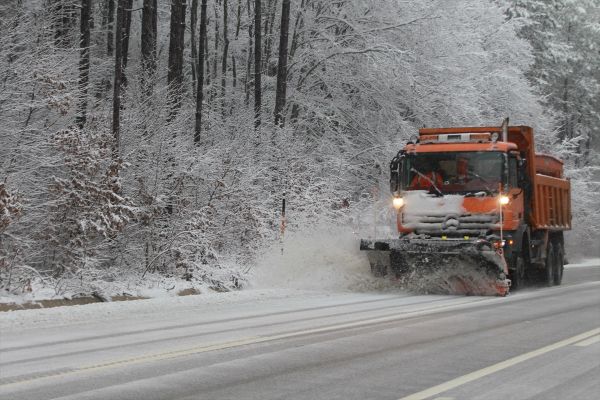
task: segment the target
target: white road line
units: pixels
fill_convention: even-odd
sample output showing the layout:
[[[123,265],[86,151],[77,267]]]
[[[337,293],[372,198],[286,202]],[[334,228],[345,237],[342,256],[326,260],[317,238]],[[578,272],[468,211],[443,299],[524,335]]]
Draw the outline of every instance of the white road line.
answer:
[[[451,380],[441,384],[399,399],[402,400],[423,400],[455,388],[478,379],[497,372],[523,362],[558,349],[582,341],[600,333],[600,327],[555,343],[541,348],[509,359]]]
[[[595,343],[600,342],[600,335],[598,335],[574,344],[576,346],[581,347],[585,347]]]

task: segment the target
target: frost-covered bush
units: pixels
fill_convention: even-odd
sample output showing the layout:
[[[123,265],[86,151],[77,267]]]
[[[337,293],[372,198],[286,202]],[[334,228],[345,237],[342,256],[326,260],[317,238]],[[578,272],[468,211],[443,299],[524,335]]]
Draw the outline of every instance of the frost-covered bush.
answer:
[[[125,226],[135,218],[136,209],[128,198],[122,195],[120,176],[123,165],[122,161],[113,159],[111,141],[106,134],[79,131],[76,127],[58,132],[52,138],[54,146],[63,156],[65,172],[60,176],[52,176],[49,186],[50,198],[48,212],[49,226],[41,239],[47,243],[46,265],[51,268],[55,276],[60,276],[67,272],[76,275],[80,269],[100,263],[95,257],[99,254],[99,250],[105,250]]]
[[[16,265],[22,261],[22,253],[18,241],[8,230],[10,225],[19,219],[23,211],[23,207],[18,198],[17,194],[10,191],[5,183],[0,183],[0,288],[10,290],[13,283],[11,280]]]
[[[0,183],[0,234],[3,234],[12,222],[16,221],[20,216],[23,208],[18,199],[18,197],[15,193],[11,193],[8,189],[5,183]]]

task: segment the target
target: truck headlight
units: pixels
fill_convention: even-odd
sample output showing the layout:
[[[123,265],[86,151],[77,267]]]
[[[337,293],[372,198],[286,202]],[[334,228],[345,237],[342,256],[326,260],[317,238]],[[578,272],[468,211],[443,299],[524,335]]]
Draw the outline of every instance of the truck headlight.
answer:
[[[399,209],[403,207],[404,205],[404,199],[400,197],[397,197],[393,199],[393,204],[394,208]]]
[[[502,195],[501,195],[499,199],[500,206],[501,205],[508,205],[510,200],[508,196]]]

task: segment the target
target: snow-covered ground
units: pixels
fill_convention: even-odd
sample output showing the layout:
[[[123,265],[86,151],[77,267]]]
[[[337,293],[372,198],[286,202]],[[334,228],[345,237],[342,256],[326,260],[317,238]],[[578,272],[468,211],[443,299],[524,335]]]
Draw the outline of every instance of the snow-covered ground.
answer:
[[[39,327],[50,327],[73,323],[84,323],[112,320],[119,320],[153,318],[165,319],[191,312],[200,308],[216,308],[222,305],[246,304],[250,302],[260,304],[262,298],[273,300],[300,296],[309,297],[317,294],[305,291],[286,289],[256,289],[221,293],[213,292],[195,296],[175,297],[160,297],[149,299],[133,301],[100,303],[62,307],[13,311],[0,313],[0,325],[2,332]]]
[[[0,323],[3,331],[35,327],[118,319],[124,320],[134,315],[141,318],[163,318],[197,309],[211,309],[226,304],[232,305],[252,303],[259,304],[263,298],[272,300],[298,298],[310,302],[313,297],[319,304],[332,293],[340,294],[356,292],[380,294],[384,293],[397,294],[403,292],[388,281],[371,277],[366,256],[358,250],[358,237],[351,232],[341,230],[333,232],[320,230],[291,234],[285,239],[283,254],[279,245],[269,250],[251,271],[249,278],[249,286],[243,290],[221,293],[204,289],[200,295],[180,297],[175,293],[185,286],[177,287],[178,281],[156,283],[145,290],[133,290],[135,282],[114,283],[103,289],[119,293],[123,291],[153,298],[144,300],[90,304],[86,305],[15,311],[0,313]],[[53,295],[49,289],[40,291],[37,298],[29,294],[30,299],[39,299]],[[22,301],[29,299],[25,296],[15,299]]]
[[[207,291],[207,285],[201,286],[173,277],[165,277],[158,274],[148,274],[142,278],[139,274],[131,274],[125,275],[121,273],[115,277],[104,279],[100,278],[83,284],[76,279],[69,281],[65,279],[58,282],[45,282],[40,279],[32,279],[30,287],[31,291],[12,293],[0,290],[0,303],[11,303],[20,304],[45,300],[66,299],[88,296],[92,293],[107,299],[116,296],[145,297],[151,298],[158,297],[174,297],[183,290],[194,288],[201,292]]]
[[[249,303],[258,308],[263,301],[272,304],[280,301],[313,304],[327,304],[329,298],[352,298],[352,293],[360,292],[367,296],[393,295],[406,295],[403,291],[388,280],[371,277],[365,254],[358,250],[359,237],[348,230],[331,230],[316,229],[288,235],[283,245],[283,254],[279,245],[273,246],[250,272],[249,286],[243,290],[224,293],[205,290],[198,296],[176,297],[176,292],[184,287],[177,282],[153,282],[151,276],[146,291],[136,291],[135,295],[146,295],[152,299],[124,302],[100,303],[76,306],[16,311],[0,313],[0,328],[4,332],[35,328],[108,321],[126,321],[135,315],[137,319],[171,319],[176,320],[187,313],[213,312],[221,307],[247,307]],[[577,264],[570,264],[566,268],[574,268],[600,265],[600,259],[590,259]],[[132,291],[134,284],[130,282],[113,283],[112,290]],[[50,291],[39,291],[38,298],[51,295]],[[21,302],[28,297],[20,297]]]
[[[389,283],[372,277],[369,271],[367,258],[359,249],[359,236],[351,232],[351,229],[314,227],[298,232],[290,232],[282,244],[275,242],[271,248],[267,249],[255,265],[237,269],[249,269],[245,289],[264,289],[279,288],[309,290],[361,291],[380,290],[390,287]],[[14,294],[0,291],[0,303],[14,303],[19,304],[44,300],[80,297],[82,293],[86,296],[93,292],[105,298],[124,295],[128,296],[154,298],[163,297],[177,297],[180,292],[187,289],[193,289],[209,297],[214,293],[209,284],[197,281],[189,282],[177,277],[167,277],[156,274],[149,273],[142,277],[139,273],[128,275],[113,273],[109,270],[91,280],[83,290],[78,279],[70,283],[65,281],[55,284],[44,283],[40,280],[32,281],[30,292]]]
[[[391,367],[373,369],[390,372],[380,381],[391,382],[399,364],[407,369],[400,374],[405,377],[415,359],[432,359],[431,366],[421,366],[420,370],[428,370],[437,363],[440,352],[453,339],[470,346],[475,343],[480,352],[464,358],[481,363],[494,351],[500,361],[506,359],[506,349],[496,342],[515,325],[501,326],[509,320],[542,322],[559,326],[551,331],[559,337],[566,334],[560,318],[548,318],[549,311],[540,307],[553,307],[564,313],[564,304],[572,306],[571,317],[583,309],[591,314],[590,307],[580,307],[598,293],[598,282],[588,282],[590,269],[579,268],[566,275],[580,275],[578,288],[558,287],[527,291],[506,298],[469,296],[417,296],[396,292],[357,293],[348,290],[262,289],[176,298],[159,298],[130,302],[103,303],[79,306],[0,313],[2,365],[0,398],[29,399],[63,398],[68,399],[136,399],[195,398],[214,382],[225,390],[253,378],[251,373],[262,367],[257,376],[277,380],[276,385],[297,384],[288,391],[302,390],[303,381],[310,387],[316,378],[280,380],[280,371],[319,368],[315,376],[334,378],[332,384],[345,385],[357,376],[356,367],[346,368],[346,360],[351,360],[362,367],[365,360],[384,360]],[[448,336],[423,357],[422,353],[431,343],[430,338],[439,334]],[[177,396],[173,389],[194,384],[193,396]],[[333,369],[351,371],[343,380],[327,374]],[[417,352],[398,364],[398,358],[413,345]],[[565,301],[547,302],[548,292],[567,297]],[[414,343],[403,344],[411,326],[415,326]],[[447,356],[455,362],[457,354],[465,355],[463,347]],[[248,396],[208,395],[212,398],[244,398]],[[349,352],[364,349],[367,353],[348,358]],[[587,329],[575,323],[568,325],[577,332]],[[477,332],[493,325],[498,332]],[[533,336],[529,342],[539,347],[539,337]],[[465,329],[464,335],[474,334],[474,338],[465,338],[457,329]],[[222,385],[218,380],[224,378],[235,381]],[[492,315],[488,310],[507,307]],[[245,391],[246,395],[257,390],[255,386]],[[540,329],[531,329],[534,336]],[[477,369],[468,365],[468,372]],[[361,398],[372,398],[368,393]]]

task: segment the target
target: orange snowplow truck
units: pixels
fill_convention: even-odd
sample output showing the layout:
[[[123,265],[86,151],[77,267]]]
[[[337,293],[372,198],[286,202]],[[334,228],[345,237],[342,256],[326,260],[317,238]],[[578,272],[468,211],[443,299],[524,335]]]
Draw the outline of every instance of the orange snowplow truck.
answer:
[[[391,175],[390,184],[397,215],[399,238],[393,239],[361,240],[361,250],[367,250],[372,273],[377,276],[389,275],[397,279],[418,279],[442,270],[445,274],[444,281],[459,283],[460,290],[473,294],[489,294],[506,295],[510,289],[521,286],[527,278],[541,281],[549,286],[561,283],[565,261],[563,231],[571,229],[570,181],[563,176],[563,162],[551,156],[535,153],[533,128],[526,126],[508,126],[508,118],[501,127],[428,128],[419,130],[419,136],[407,143],[390,164]]]

